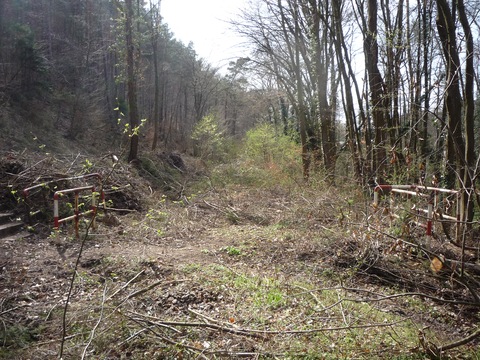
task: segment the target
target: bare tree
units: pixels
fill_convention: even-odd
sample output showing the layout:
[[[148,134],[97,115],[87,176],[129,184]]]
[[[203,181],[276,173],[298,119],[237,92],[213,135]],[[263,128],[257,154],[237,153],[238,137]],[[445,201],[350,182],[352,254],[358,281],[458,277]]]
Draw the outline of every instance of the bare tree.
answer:
[[[385,96],[384,92],[385,86],[384,81],[378,66],[378,44],[377,40],[378,34],[377,24],[378,14],[378,5],[377,0],[368,0],[368,19],[365,39],[364,44],[366,67],[368,75],[368,81],[370,93],[371,112],[374,128],[373,160],[374,160],[373,170],[379,178],[384,179],[386,174],[386,165],[387,161],[386,156],[387,134],[387,111],[388,106],[385,100]]]
[[[337,83],[331,79],[335,57],[330,39],[331,16],[329,15],[330,3],[313,0],[300,0],[278,1],[265,0],[259,3],[259,7],[243,13],[243,22],[235,24],[239,33],[245,36],[255,49],[252,60],[263,69],[263,73],[272,74],[279,86],[288,99],[289,104],[293,107],[298,126],[302,149],[303,175],[308,179],[312,160],[322,159],[328,177],[333,183],[334,177],[337,148],[334,105],[336,97],[333,90]]]
[[[460,22],[462,26],[465,38],[465,55],[466,59],[465,64],[464,98],[463,115],[463,122],[465,130],[464,139],[465,137],[465,172],[463,180],[466,192],[464,201],[466,210],[466,220],[469,224],[473,221],[474,213],[473,201],[475,192],[474,190],[475,182],[474,180],[477,175],[475,165],[475,145],[474,124],[475,116],[474,81],[475,77],[474,62],[474,52],[473,33],[472,33],[464,2],[463,0],[458,0],[458,10]]]
[[[366,165],[364,162],[365,156],[362,147],[361,132],[357,123],[354,96],[355,93],[361,119],[361,123],[365,124],[366,122],[360,91],[352,66],[352,57],[351,52],[347,45],[345,38],[342,19],[345,18],[344,2],[335,0],[332,4],[333,20],[333,36],[338,66],[342,80],[340,83],[343,87],[342,95],[344,99],[344,111],[346,120],[347,136],[347,145],[353,157],[354,173],[358,182],[365,184],[365,178],[364,173],[369,173],[369,170],[364,168]],[[367,136],[369,132],[365,132]]]
[[[153,120],[154,126],[152,146],[152,151],[157,147],[160,117],[160,98],[159,59],[158,48],[160,36],[159,31],[160,31],[161,21],[160,11],[159,9],[161,0],[158,1],[158,6],[150,2],[150,40],[151,42],[153,59],[152,59],[154,70],[154,103]]]
[[[125,26],[126,48],[127,81],[127,86],[129,110],[130,136],[130,149],[128,157],[129,162],[136,160],[138,155],[138,145],[139,141],[138,132],[138,127],[140,123],[137,104],[137,94],[135,70],[135,59],[134,61],[135,47],[133,37],[134,27],[133,29],[134,13],[132,0],[125,0],[125,10],[126,22]]]
[[[335,74],[334,61],[335,57],[330,39],[332,38],[331,26],[332,20],[330,7],[331,7],[330,1],[322,1],[311,0],[302,2],[301,6],[309,31],[306,36],[312,38],[310,46],[313,50],[310,56],[312,61],[305,61],[306,65],[313,63],[313,69],[309,73],[312,79],[316,95],[317,109],[317,116],[321,131],[321,137],[323,160],[328,179],[333,183],[335,176],[335,167],[337,152],[336,125],[335,123],[336,113],[334,106],[336,104],[337,90],[336,92],[337,77]],[[312,149],[315,155],[316,149]]]
[[[473,51],[473,39],[467,15],[463,1],[454,2],[450,4],[445,0],[437,0],[437,29],[442,45],[446,67],[445,101],[445,105],[448,116],[447,126],[448,130],[447,147],[447,162],[446,177],[448,186],[453,188],[457,182],[464,187],[463,202],[465,213],[465,219],[470,223],[473,219],[473,181],[475,168],[474,139],[474,74]],[[458,13],[466,42],[465,61],[466,66],[464,75],[465,79],[461,80],[461,63],[457,38],[457,30],[456,25]],[[461,89],[462,85],[464,97],[462,98]]]

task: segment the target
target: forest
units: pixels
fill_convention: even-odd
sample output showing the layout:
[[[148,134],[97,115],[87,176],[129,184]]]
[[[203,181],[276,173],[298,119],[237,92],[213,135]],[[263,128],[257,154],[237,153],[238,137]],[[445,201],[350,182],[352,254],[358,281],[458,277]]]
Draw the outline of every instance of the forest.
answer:
[[[246,358],[479,359],[480,316],[480,192],[477,187],[480,170],[480,21],[480,4],[475,0],[252,0],[232,19],[224,19],[244,40],[244,57],[232,59],[227,68],[217,68],[196,53],[194,45],[180,42],[162,17],[162,0],[1,0],[0,7],[0,216],[21,221],[22,235],[0,236],[0,359]],[[75,220],[76,234],[51,211],[60,189],[87,189],[93,193],[84,197],[60,195],[60,216]]]
[[[90,132],[98,130],[120,143],[126,129],[131,132],[144,123],[142,146],[153,149],[160,147],[193,152],[192,132],[205,116],[212,115],[226,138],[239,139],[258,122],[272,122],[286,134],[297,135],[302,147],[303,172],[306,179],[313,168],[322,168],[335,183],[336,161],[343,152],[347,153],[354,178],[363,185],[375,179],[394,182],[417,182],[420,177],[435,176],[446,188],[471,187],[476,176],[475,118],[478,59],[478,5],[474,3],[431,1],[427,3],[397,1],[336,2],[321,4],[310,1],[256,1],[244,10],[238,19],[229,20],[236,31],[245,38],[248,56],[232,61],[225,75],[195,54],[194,45],[178,42],[162,21],[161,2],[81,1],[2,1],[1,36],[1,94],[3,119],[14,113],[23,124],[57,130],[65,138],[74,140],[88,137]],[[128,156],[129,161],[138,157],[138,135],[133,135]],[[411,168],[424,168],[424,174],[415,173]]]

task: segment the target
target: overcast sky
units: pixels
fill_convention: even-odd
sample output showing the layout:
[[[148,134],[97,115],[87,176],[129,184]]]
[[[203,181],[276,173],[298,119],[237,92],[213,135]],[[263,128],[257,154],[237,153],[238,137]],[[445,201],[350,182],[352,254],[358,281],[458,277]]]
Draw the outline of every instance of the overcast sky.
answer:
[[[230,61],[234,61],[238,57],[244,56],[241,49],[237,46],[242,40],[236,36],[229,28],[229,20],[234,19],[235,15],[239,13],[239,9],[244,7],[248,0],[161,0],[161,12],[164,22],[168,24],[170,29],[174,34],[176,39],[180,40],[186,45],[193,41],[195,51],[199,56],[208,60],[212,65],[220,67],[226,67]]]

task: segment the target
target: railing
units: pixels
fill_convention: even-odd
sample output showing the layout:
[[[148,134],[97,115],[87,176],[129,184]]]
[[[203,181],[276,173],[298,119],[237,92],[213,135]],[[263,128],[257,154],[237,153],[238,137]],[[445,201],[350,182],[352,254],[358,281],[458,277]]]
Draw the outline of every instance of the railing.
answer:
[[[90,173],[92,174],[88,174],[71,177],[65,178],[60,178],[58,179],[45,182],[32,186],[25,189],[23,191],[24,198],[26,198],[30,195],[31,191],[38,188],[42,188],[52,183],[57,183],[61,181],[68,181],[75,180],[86,179],[94,177],[101,181],[102,177],[99,173]]]
[[[97,212],[96,193],[94,186],[84,186],[86,187],[81,187],[63,190],[58,191],[54,193],[54,229],[58,230],[61,223],[73,220],[75,221],[75,232],[77,239],[79,236],[79,221],[80,217],[92,214],[92,228],[96,227],[95,220]],[[60,197],[69,193],[74,193],[74,215],[59,219],[59,205],[58,201]],[[79,192],[88,190],[91,190],[91,209],[83,212],[79,212],[79,205],[78,201],[79,197]],[[102,203],[105,203],[105,197],[102,189],[101,194]]]
[[[92,215],[92,227],[95,228],[95,219],[97,211],[97,193],[95,190],[95,186],[83,186],[64,190],[56,191],[54,194],[54,229],[58,230],[61,223],[74,220],[75,224],[75,231],[77,238],[79,235],[79,219],[83,216]],[[97,178],[100,182],[102,178],[99,172],[77,176],[53,180],[34,185],[23,190],[23,195],[26,200],[33,190],[46,187],[50,184],[62,181],[81,180],[86,179]],[[64,194],[74,193],[74,215],[69,216],[61,219],[59,216],[59,200]],[[91,209],[80,213],[79,206],[79,192],[91,190]],[[102,189],[100,193],[101,201],[105,207],[105,195]]]
[[[463,216],[460,198],[461,194],[460,191],[441,188],[415,185],[377,185],[374,189],[374,207],[378,207],[379,202],[380,193],[389,194],[387,193],[405,195],[410,197],[413,196],[424,197],[427,201],[427,209],[415,209],[419,212],[422,212],[426,214],[427,223],[426,224],[426,235],[431,237],[433,229],[433,222],[438,219],[444,221],[446,220],[454,222],[456,226],[456,238],[459,239],[460,233],[460,227],[462,216]],[[441,197],[443,194],[453,195],[456,203],[455,216],[446,215],[444,211],[440,209]],[[394,197],[392,195],[391,200],[392,206],[394,201]]]

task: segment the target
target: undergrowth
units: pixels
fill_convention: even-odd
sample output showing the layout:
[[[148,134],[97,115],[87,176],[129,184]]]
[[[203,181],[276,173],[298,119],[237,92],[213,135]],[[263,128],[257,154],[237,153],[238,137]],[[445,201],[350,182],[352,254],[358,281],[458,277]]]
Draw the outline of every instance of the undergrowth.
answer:
[[[386,216],[372,211],[370,196],[352,182],[345,181],[335,186],[326,183],[321,173],[313,175],[308,183],[303,180],[298,159],[299,147],[290,139],[263,125],[247,135],[246,147],[240,148],[234,161],[227,164],[209,162],[200,170],[191,168],[192,161],[181,171],[158,163],[153,153],[141,160],[143,176],[128,180],[144,190],[141,211],[122,216],[118,225],[112,226],[102,223],[87,240],[68,312],[65,358],[134,359],[225,358],[282,359],[423,359],[429,344],[443,344],[472,330],[478,322],[478,310],[432,301],[443,296],[453,297],[460,288],[441,274],[430,275],[429,260],[414,244],[405,244],[400,236],[385,225]],[[23,281],[25,289],[17,288],[6,310],[27,304],[28,315],[2,310],[0,314],[3,325],[0,359],[54,358],[58,351],[62,301],[72,267],[71,258],[78,254],[78,243],[58,237],[35,242],[22,241],[15,244],[25,254],[42,251],[41,257],[31,257],[29,265],[5,278],[10,287]],[[474,342],[446,355],[480,358]],[[203,154],[220,148],[203,145]],[[406,295],[425,291],[430,297]],[[13,314],[22,322],[17,326]]]

